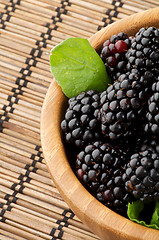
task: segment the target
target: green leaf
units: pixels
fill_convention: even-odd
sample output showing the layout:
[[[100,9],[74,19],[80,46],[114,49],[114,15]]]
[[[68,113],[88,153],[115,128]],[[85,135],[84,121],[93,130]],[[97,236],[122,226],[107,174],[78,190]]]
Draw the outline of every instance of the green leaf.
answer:
[[[128,204],[128,209],[127,213],[129,218],[131,219],[129,220],[135,221],[133,220],[138,221],[139,217],[139,216],[141,212],[144,208],[144,206],[143,202],[140,201],[136,201]]]
[[[151,224],[156,224],[159,228],[159,202],[157,201],[155,205],[155,209],[151,220]]]
[[[128,205],[128,209],[127,214],[130,220],[131,220],[137,223],[147,227],[159,230],[159,202],[156,202],[155,205],[154,212],[152,216],[150,216],[150,218],[152,217],[150,224],[146,224],[141,218],[140,220],[140,213],[143,211],[145,211],[145,215],[147,212],[147,210],[144,203],[138,200],[139,201],[132,202],[134,203],[129,203]]]
[[[74,96],[77,96],[80,92],[90,90],[96,90],[100,92],[104,91],[107,87],[109,83],[111,83],[110,79],[107,74],[105,66],[103,62],[99,56],[90,44],[87,39],[79,38],[68,38],[68,39],[59,44],[54,48],[52,49],[50,57],[50,61],[51,71],[56,80],[61,87],[65,95],[70,98]]]

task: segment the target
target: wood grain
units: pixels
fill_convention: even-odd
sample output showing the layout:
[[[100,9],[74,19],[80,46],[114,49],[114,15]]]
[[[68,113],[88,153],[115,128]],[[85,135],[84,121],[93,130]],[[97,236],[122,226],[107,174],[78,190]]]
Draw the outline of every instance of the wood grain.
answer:
[[[45,160],[51,175],[59,191],[66,202],[74,212],[81,220],[85,224],[96,234],[102,239],[105,240],[155,240],[159,238],[159,232],[156,230],[150,229],[134,223],[112,211],[103,205],[90,195],[80,183],[71,169],[67,159],[64,146],[61,138],[60,127],[60,123],[66,103],[66,99],[63,94],[60,87],[56,83],[55,79],[53,79],[46,96],[43,106],[41,118],[41,134],[42,144]],[[125,18],[112,24],[98,32],[89,39],[92,46],[98,51],[101,47],[104,41],[113,35],[121,31],[125,32],[130,35],[134,35],[142,26],[154,26],[159,27],[159,8],[154,8]],[[79,1],[83,7],[84,2]],[[90,8],[92,6],[90,2]]]

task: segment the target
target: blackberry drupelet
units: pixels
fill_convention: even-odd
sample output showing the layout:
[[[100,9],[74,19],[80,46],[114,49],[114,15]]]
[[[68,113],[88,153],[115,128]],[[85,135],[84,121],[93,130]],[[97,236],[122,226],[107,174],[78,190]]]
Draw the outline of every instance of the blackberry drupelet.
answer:
[[[145,74],[143,73],[148,70],[152,72],[154,75],[154,77],[159,74],[159,50],[158,52],[159,46],[159,29],[158,29],[154,27],[150,27],[148,28],[141,28],[139,31],[132,40],[130,49],[127,51],[126,56],[128,61],[127,68],[128,71],[131,71],[131,69],[139,69],[141,74]]]
[[[94,141],[100,137],[100,125],[96,117],[98,111],[99,105],[99,101],[100,97],[98,92],[91,90],[90,91],[81,93],[76,97],[70,98],[68,101],[68,107],[65,114],[65,118],[61,123],[61,128],[64,133],[65,138],[67,143],[72,144],[80,148],[89,143],[93,141]]]
[[[117,147],[112,145],[108,143],[103,144],[102,142],[96,142],[92,144],[85,147],[85,149],[78,154],[76,162],[76,172],[78,177],[82,183],[88,190],[92,195],[105,205],[111,209],[117,212],[122,214],[126,213],[127,202],[131,201],[129,194],[125,191],[124,184],[122,179],[122,175],[124,171],[124,166],[126,162],[127,151],[126,153],[122,150]]]
[[[145,72],[144,76],[140,76],[140,74],[137,70],[133,72],[121,75],[119,79],[112,85],[107,88],[107,90],[100,94],[100,102],[101,106],[100,111],[99,118],[101,122],[101,126],[102,132],[105,137],[109,137],[112,140],[116,140],[120,138],[124,137],[124,140],[129,137],[133,135],[136,131],[140,131],[143,126],[143,121],[145,121],[145,106],[147,102],[149,88],[148,87],[151,82],[151,73],[147,71]]]
[[[121,74],[126,72],[127,59],[126,59],[125,55],[130,46],[131,42],[131,38],[129,38],[127,34],[121,32],[117,35],[113,35],[110,40],[106,40],[103,45],[100,56],[103,61],[104,62],[109,75],[114,80],[118,79],[118,78]]]
[[[147,122],[145,126],[145,133],[146,131],[148,135],[151,135],[159,137],[159,76],[158,79],[153,83],[152,88],[152,96],[149,98],[148,103],[148,110],[146,116]]]
[[[140,200],[146,203],[153,201],[158,201],[159,199],[159,152],[156,151],[156,147],[158,144],[156,145],[152,140],[149,144],[147,140],[143,145],[137,152],[132,155],[128,164],[127,165],[126,170],[122,177],[125,182],[125,187],[126,191],[132,194],[135,198]]]
[[[150,138],[146,138],[142,143],[142,144],[139,145],[141,146],[137,145],[141,148],[141,151],[146,151],[144,150],[150,149],[155,152],[158,153],[159,153],[159,141],[156,137],[150,136],[148,137]]]

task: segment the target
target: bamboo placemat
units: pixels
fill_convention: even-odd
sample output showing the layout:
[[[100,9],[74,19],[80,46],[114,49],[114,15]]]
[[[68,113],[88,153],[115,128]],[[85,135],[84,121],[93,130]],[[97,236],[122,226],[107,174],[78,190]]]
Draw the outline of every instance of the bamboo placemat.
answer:
[[[94,33],[105,26],[111,23],[134,13],[154,7],[159,6],[159,0],[69,0],[0,0],[0,10],[1,14],[0,29],[0,239],[6,240],[11,239],[22,240],[27,239],[31,240],[58,239],[75,240],[79,239],[94,240],[99,238],[90,232],[73,213],[61,197],[50,177],[44,161],[43,156],[40,139],[40,118],[41,110],[44,98],[52,78],[49,65],[49,52],[54,46],[69,37],[81,37],[88,38]]]

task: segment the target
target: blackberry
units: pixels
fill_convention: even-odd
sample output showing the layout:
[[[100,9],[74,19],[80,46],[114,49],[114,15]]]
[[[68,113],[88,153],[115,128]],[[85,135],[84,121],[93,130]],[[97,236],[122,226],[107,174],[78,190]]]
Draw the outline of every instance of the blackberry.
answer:
[[[143,121],[145,121],[145,112],[149,88],[148,87],[151,82],[151,75],[149,71],[145,72],[144,76],[140,76],[139,72],[137,70],[131,73],[121,75],[119,79],[112,85],[107,88],[107,90],[100,94],[100,111],[99,118],[101,122],[101,126],[102,132],[105,137],[109,137],[112,140],[116,140],[122,137],[127,138],[133,135],[135,131],[142,129]]]
[[[61,128],[64,133],[65,138],[67,143],[72,144],[73,144],[78,147],[82,147],[87,144],[93,141],[94,141],[100,137],[100,130],[98,121],[96,116],[98,111],[100,97],[98,92],[91,90],[90,91],[81,93],[76,97],[70,98],[68,101],[68,107],[66,111],[64,120],[61,123]]]
[[[139,31],[132,40],[130,49],[127,51],[126,56],[128,61],[127,68],[128,71],[131,71],[131,69],[139,69],[139,70],[142,75],[146,71],[151,71],[154,75],[154,77],[159,74],[159,50],[158,52],[159,46],[159,29],[158,29],[154,27],[151,27],[147,28],[141,28]]]
[[[122,177],[125,182],[125,187],[126,191],[132,194],[135,199],[138,199],[146,203],[153,201],[158,201],[159,199],[159,152],[156,151],[156,147],[158,144],[156,145],[152,140],[151,143],[145,142],[141,148],[137,152],[132,155],[128,164],[127,165],[126,170]]]
[[[119,213],[123,214],[126,212],[127,202],[131,201],[129,194],[125,191],[124,184],[122,179],[122,175],[124,171],[125,160],[127,155],[124,151],[113,145],[108,143],[103,144],[102,142],[96,142],[92,144],[85,147],[85,149],[78,154],[76,162],[76,170],[77,176],[85,187],[86,187],[91,194],[102,203],[111,209]]]
[[[151,135],[159,137],[159,78],[154,82],[152,86],[152,94],[148,101],[148,110],[146,116],[147,122],[145,126],[145,131],[149,134],[147,135]]]
[[[100,56],[103,61],[104,62],[109,75],[110,75],[113,80],[116,80],[121,74],[126,72],[127,58],[126,60],[125,54],[129,48],[131,43],[131,38],[129,38],[127,34],[121,32],[117,35],[113,35],[110,40],[106,40],[103,45]]]

